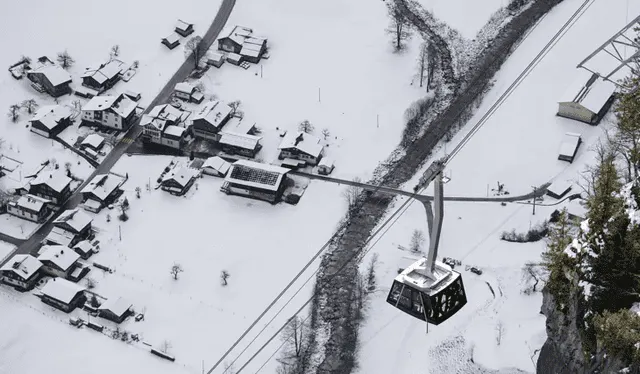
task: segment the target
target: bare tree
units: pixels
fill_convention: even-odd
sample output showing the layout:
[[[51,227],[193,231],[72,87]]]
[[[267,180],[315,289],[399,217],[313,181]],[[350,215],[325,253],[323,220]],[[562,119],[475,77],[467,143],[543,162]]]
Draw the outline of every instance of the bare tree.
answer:
[[[314,130],[314,126],[307,120],[305,120],[301,122],[298,127],[298,130],[309,134],[313,132]]]
[[[136,197],[139,199],[141,196],[141,189],[139,186],[135,188]]]
[[[171,270],[170,272],[174,279],[174,280],[178,280],[178,277],[181,272],[183,272],[183,269],[181,265],[177,263],[174,263],[171,268]]]
[[[35,99],[29,99],[22,101],[21,106],[26,109],[29,114],[33,114],[33,113],[38,106],[38,105]]]
[[[411,238],[409,247],[411,251],[417,252],[421,251],[423,247],[425,242],[425,238],[424,233],[420,230],[417,229],[413,231]]]
[[[94,289],[96,286],[96,281],[92,278],[87,278],[85,282],[86,282],[86,285],[87,289]]]
[[[531,262],[527,262],[522,270],[523,272],[524,288],[523,292],[527,295],[538,291],[538,287],[539,283],[543,281],[542,279],[542,275],[540,272],[541,264]]]
[[[277,361],[285,368],[285,372],[293,373],[294,372],[299,371],[302,356],[305,349],[305,342],[307,331],[307,326],[304,320],[298,316],[294,316],[288,323],[284,330],[283,337],[285,339],[282,356]]]
[[[127,211],[129,210],[130,206],[127,198],[125,197],[120,206],[121,212],[119,219],[122,221],[127,221],[129,217],[128,216]]]
[[[63,165],[65,166],[66,175],[69,177],[71,177],[71,166],[72,166],[71,162],[67,162]]]
[[[204,53],[204,46],[202,43],[202,38],[199,36],[195,36],[189,39],[185,45],[185,57],[190,59],[193,55],[194,63],[194,68],[197,68],[201,58]]]
[[[221,282],[223,286],[229,285],[228,284],[228,279],[230,276],[230,275],[227,270],[222,270],[221,275]]]
[[[95,308],[99,307],[101,304],[97,298],[96,295],[92,295],[90,299],[90,305]]]
[[[28,64],[30,64],[32,61],[30,57],[23,55],[22,55],[20,59],[21,62]]]
[[[236,116],[242,118],[244,114],[240,109],[241,105],[242,104],[240,100],[237,100],[233,101],[228,104],[231,109],[231,116]]]
[[[379,255],[377,252],[372,255],[371,259],[367,268],[366,291],[367,293],[371,293],[375,291],[377,286],[376,273],[376,269],[378,261]]]
[[[330,132],[328,128],[324,128],[322,131],[322,137],[323,135],[325,142],[330,136]]]
[[[504,326],[502,322],[503,321],[498,321],[497,325],[496,326],[496,342],[498,346],[500,346],[505,330]]]
[[[114,58],[119,56],[120,54],[120,46],[116,44],[117,45],[112,46],[110,50],[110,59],[114,59]]]
[[[62,68],[66,69],[74,65],[75,61],[72,57],[68,52],[69,51],[65,50],[62,52],[58,53],[57,58],[58,63],[59,63]]]
[[[11,121],[15,123],[19,118],[20,105],[14,104],[9,107],[9,111],[7,114],[7,115],[11,120]]]
[[[429,43],[427,47],[427,93],[432,86],[438,57],[438,51],[433,43]]]
[[[387,1],[388,14],[390,18],[390,25],[387,31],[393,38],[394,48],[397,52],[404,48],[404,42],[410,37],[409,22],[402,11],[399,7],[397,2],[393,0]]]
[[[343,195],[347,203],[350,215],[352,213],[354,209],[363,191],[362,187],[354,185],[350,185],[343,191]],[[353,178],[353,182],[357,183],[361,183],[363,181],[358,177]]]
[[[420,52],[418,58],[418,68],[420,80],[419,85],[421,87],[423,87],[425,71],[427,69],[428,61],[428,46],[427,42],[423,42],[420,48]],[[428,87],[427,85],[427,89],[428,91]]]
[[[136,69],[139,67],[139,60],[134,60],[132,66],[135,70]]]
[[[172,345],[170,341],[168,340],[164,340],[161,345],[160,349],[163,353],[167,354],[172,347]]]

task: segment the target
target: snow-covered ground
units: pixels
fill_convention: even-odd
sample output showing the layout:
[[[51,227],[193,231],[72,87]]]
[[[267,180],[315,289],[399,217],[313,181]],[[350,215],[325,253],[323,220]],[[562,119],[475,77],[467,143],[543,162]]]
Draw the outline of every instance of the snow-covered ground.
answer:
[[[0,262],[2,262],[15,248],[14,246],[8,243],[1,241],[0,242]]]
[[[405,109],[424,93],[415,78],[418,37],[414,36],[403,53],[393,54],[389,36],[385,31],[388,23],[385,2],[360,0],[345,2],[334,0],[311,2],[263,0],[250,0],[237,3],[227,25],[240,25],[252,28],[255,34],[267,37],[269,41],[270,58],[246,70],[226,63],[219,69],[212,68],[203,78],[209,92],[226,101],[241,100],[246,121],[255,122],[263,131],[263,148],[258,155],[267,162],[276,161],[280,140],[275,127],[294,132],[301,121],[308,120],[315,126],[315,135],[321,138],[324,127],[330,131],[326,156],[336,160],[335,176],[349,178],[357,176],[368,179],[378,162],[386,158],[398,143],[403,129]]]
[[[489,19],[493,13],[501,7],[508,5],[509,0],[492,0],[479,2],[472,0],[419,0],[420,5],[426,10],[430,12],[437,18],[443,22],[447,23],[450,27],[460,32],[462,36],[468,39],[473,39],[478,31],[482,28]]]
[[[526,262],[539,262],[546,243],[512,244],[498,240],[503,231],[525,232],[532,226],[548,218],[551,212],[564,206],[538,206],[533,217],[531,205],[447,202],[439,255],[452,257],[462,261],[462,271],[469,302],[455,317],[425,333],[425,324],[396,310],[385,302],[391,281],[398,269],[411,262],[406,253],[396,249],[398,245],[407,246],[413,229],[426,230],[425,212],[421,205],[414,203],[371,251],[380,254],[379,281],[383,284],[372,300],[361,336],[360,373],[469,372],[481,373],[483,369],[519,369],[534,373],[536,353],[545,339],[545,318],[540,314],[541,294],[523,295],[522,268]],[[573,193],[582,191],[577,184],[579,172],[594,161],[593,146],[614,117],[610,114],[601,126],[595,127],[556,117],[557,98],[573,80],[576,64],[625,24],[626,3],[595,3],[451,162],[446,174],[453,179],[445,185],[445,195],[483,196],[500,181],[513,196],[531,192],[531,188],[556,179],[573,183]],[[566,0],[551,12],[512,55],[498,74],[495,85],[469,124],[473,125],[576,9],[582,1]],[[573,164],[557,161],[557,153],[562,135],[569,131],[582,133],[584,142]],[[438,157],[457,144],[469,129],[469,125],[440,150]],[[464,265],[479,266],[484,272],[481,277],[464,270]],[[640,11],[640,4],[632,4],[631,15]],[[501,342],[497,343],[498,325],[503,327]],[[546,196],[544,205],[557,201]],[[593,29],[594,21],[602,26]],[[415,180],[407,184],[408,188],[415,184]]]

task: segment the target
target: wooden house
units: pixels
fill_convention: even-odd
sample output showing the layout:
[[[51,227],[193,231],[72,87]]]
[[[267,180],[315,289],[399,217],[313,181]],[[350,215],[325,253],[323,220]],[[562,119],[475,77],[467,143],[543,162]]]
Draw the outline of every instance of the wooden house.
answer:
[[[557,115],[563,117],[572,119],[596,126],[610,108],[615,98],[616,85],[612,82],[601,79],[595,74],[584,70],[580,70],[576,80],[571,84],[558,104],[558,110]]]
[[[230,168],[231,164],[218,156],[214,156],[209,158],[203,163],[201,167],[203,174],[205,174],[220,177],[225,177]]]
[[[258,63],[267,50],[267,40],[264,38],[254,37],[252,36],[245,39],[242,45],[242,47],[239,53],[243,58],[246,61],[253,63]]]
[[[29,255],[18,254],[14,256],[0,268],[0,282],[10,285],[20,290],[24,291],[32,289],[35,285],[40,275],[40,271],[42,267],[42,263],[34,257]]]
[[[299,131],[297,132],[288,132],[284,137],[278,149],[280,150],[279,159],[284,159],[288,158],[301,160],[310,165],[317,165],[323,155],[323,146],[320,142],[320,139],[304,132]]]
[[[241,26],[235,26],[233,27],[226,28],[219,34],[222,35],[218,40],[218,49],[226,52],[238,54],[241,50],[243,44],[245,40],[253,34],[253,30],[249,28]]]
[[[59,105],[47,105],[38,109],[34,117],[29,121],[31,125],[30,130],[35,133],[48,138],[53,138],[73,123],[71,111],[66,107]]]
[[[81,191],[83,198],[85,211],[86,210],[97,213],[104,207],[114,202],[122,193],[121,186],[126,182],[126,178],[111,173],[109,174],[101,174],[94,177],[89,184],[84,187]]]
[[[195,114],[192,120],[192,130],[195,136],[197,137],[214,141],[219,141],[221,136],[220,131],[225,124],[229,121],[230,115],[232,110],[230,106],[220,101],[209,101]]]
[[[180,35],[179,35],[175,32],[170,35],[164,38],[162,38],[161,43],[165,45],[168,49],[172,50],[177,47],[180,43]]]
[[[238,160],[231,167],[220,190],[226,194],[239,195],[266,201],[272,203],[278,202],[281,198],[285,188],[286,175],[290,169],[246,160]]]
[[[27,78],[44,91],[53,97],[57,97],[68,94],[72,92],[70,85],[72,78],[65,70],[58,66],[54,65],[44,65],[27,73]]]
[[[225,62],[225,58],[224,54],[217,52],[208,52],[206,56],[205,55],[207,64],[215,66],[216,68],[220,68],[224,63]]]
[[[187,128],[171,125],[164,128],[161,139],[161,144],[171,148],[178,149],[182,149],[186,142]]]
[[[226,59],[228,62],[234,65],[239,66],[244,62],[244,59],[242,55],[235,53],[228,53]]]
[[[90,125],[95,125],[117,130],[124,131],[128,130],[134,121],[135,117],[135,111],[137,104],[126,96],[122,94],[115,96],[95,96],[86,104],[81,108],[82,116],[82,121]]]
[[[174,31],[185,38],[194,32],[194,25],[190,23],[185,22],[179,19],[176,23]]]
[[[71,232],[65,230],[58,227],[53,227],[47,236],[43,239],[42,243],[46,245],[54,245],[66,247],[72,247],[82,239],[75,234]]]
[[[92,256],[92,255],[96,250],[95,246],[88,240],[82,240],[71,247],[82,259],[86,260]]]
[[[229,154],[236,154],[247,157],[254,157],[262,147],[260,142],[262,138],[258,136],[223,132],[220,138],[219,143],[223,151]]]
[[[71,195],[71,185],[72,179],[68,177],[61,171],[44,171],[44,170],[39,173],[35,179],[29,182],[28,193],[51,201],[54,205],[60,205],[66,201]]]
[[[43,287],[41,291],[41,301],[62,311],[68,313],[72,311],[77,307],[82,306],[86,300],[84,293],[84,288],[76,284],[61,278],[52,278]]]
[[[70,232],[82,238],[85,238],[89,236],[91,231],[93,218],[89,215],[78,208],[74,208],[64,212],[53,221],[53,225],[62,229]]]
[[[335,166],[334,167],[334,162],[331,158],[323,157],[318,164],[318,173],[322,175],[330,175],[333,170]]]
[[[572,163],[582,142],[581,135],[576,133],[566,133],[562,141],[561,146],[559,151],[558,160],[566,161]]]
[[[195,169],[186,167],[177,167],[165,175],[161,182],[161,187],[163,190],[179,196],[184,195],[188,191],[195,181],[200,175],[199,171]]]
[[[129,316],[133,314],[133,304],[127,300],[121,297],[111,298],[104,302],[98,309],[98,313],[100,317],[107,319],[116,323],[121,323]]]
[[[186,128],[186,123],[191,114],[191,111],[184,111],[167,104],[155,106],[148,114],[144,114],[139,124],[143,130],[141,140],[146,143],[151,143],[163,145],[176,149],[181,149],[184,145],[188,132]]]
[[[50,211],[50,200],[45,199],[32,195],[29,194],[21,196],[17,201],[7,203],[7,212],[12,215],[28,220],[39,223],[45,220]]]
[[[90,269],[81,265],[78,262],[80,255],[70,248],[62,245],[44,245],[39,252],[38,260],[43,264],[42,271],[48,275],[68,279],[76,282],[83,278],[88,273]]]
[[[126,69],[124,62],[117,59],[111,59],[110,61],[86,68],[81,77],[83,86],[88,87],[100,93],[105,91],[114,86],[121,78],[123,73]]]
[[[198,104],[202,102],[204,98],[204,96],[196,87],[192,85],[187,82],[181,82],[176,84],[174,91],[175,96],[180,99],[191,102],[198,103]]]

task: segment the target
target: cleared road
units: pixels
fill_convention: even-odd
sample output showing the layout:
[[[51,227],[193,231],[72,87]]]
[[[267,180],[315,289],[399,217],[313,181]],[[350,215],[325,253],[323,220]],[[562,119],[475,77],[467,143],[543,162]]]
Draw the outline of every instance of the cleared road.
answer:
[[[14,253],[21,254],[28,254],[37,249],[41,242],[49,233],[53,226],[52,222],[65,210],[77,207],[82,201],[81,191],[96,175],[108,173],[128,148],[132,141],[136,139],[142,132],[137,120],[121,140],[105,158],[95,170],[71,196],[54,215],[49,218],[27,241],[19,241],[14,238],[6,237],[7,241],[18,246]],[[195,65],[193,56],[189,56],[183,63],[146,109],[145,113],[151,110],[154,106],[168,102],[176,84],[186,79],[194,69]],[[202,43],[205,50],[209,48],[217,38],[222,29],[225,25],[235,5],[235,0],[223,0],[215,17],[210,27],[202,38]],[[4,240],[1,235],[0,240]]]

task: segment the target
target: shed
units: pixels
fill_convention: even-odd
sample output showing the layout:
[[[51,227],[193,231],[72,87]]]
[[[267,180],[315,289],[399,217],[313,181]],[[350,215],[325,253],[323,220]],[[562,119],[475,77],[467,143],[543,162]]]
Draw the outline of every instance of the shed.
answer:
[[[576,133],[566,133],[562,141],[559,152],[558,160],[567,161],[572,163],[582,141],[581,139],[581,135]]]
[[[116,323],[120,323],[124,321],[128,316],[132,314],[133,304],[127,300],[121,297],[111,298],[104,302],[98,309],[99,316],[106,319],[110,320]]]
[[[235,53],[228,53],[226,58],[228,62],[234,65],[238,66],[244,61],[242,55]]]
[[[207,60],[207,64],[212,65],[218,68],[222,66],[225,61],[225,57],[224,54],[217,52],[209,52],[206,56]]]
[[[79,242],[72,248],[77,254],[79,254],[81,258],[85,260],[89,258],[94,252],[94,248],[90,241],[88,240],[84,240]]]
[[[171,50],[180,45],[180,36],[175,32],[170,35],[162,39],[161,41],[165,46]]]
[[[324,157],[325,158],[322,158],[318,164],[318,173],[324,175],[329,175],[333,170],[335,166],[334,167],[334,162],[332,159]]]
[[[547,188],[546,194],[551,197],[557,199],[561,199],[572,189],[572,185],[568,181],[561,180],[555,181]]]
[[[128,90],[124,92],[124,95],[128,97],[132,100],[137,102],[138,101],[141,99],[141,93]]]
[[[616,86],[614,83],[599,78],[596,74],[580,69],[575,81],[570,85],[558,104],[558,110],[557,115],[563,117],[576,120],[593,125],[597,125],[609,109],[613,103]]]
[[[192,23],[188,23],[179,19],[176,23],[174,31],[184,37],[188,36],[194,32],[194,28]]]
[[[231,165],[231,164],[218,156],[214,156],[207,159],[202,165],[202,170],[204,174],[216,176],[221,177],[225,177]]]
[[[232,154],[238,154],[249,157],[254,157],[261,148],[260,142],[262,138],[257,136],[231,133],[223,133],[219,141],[223,151]]]
[[[104,141],[105,141],[103,137],[95,133],[94,133],[87,135],[81,143],[81,147],[83,148],[87,148],[91,149],[95,151],[99,151],[102,147],[104,145]]]

